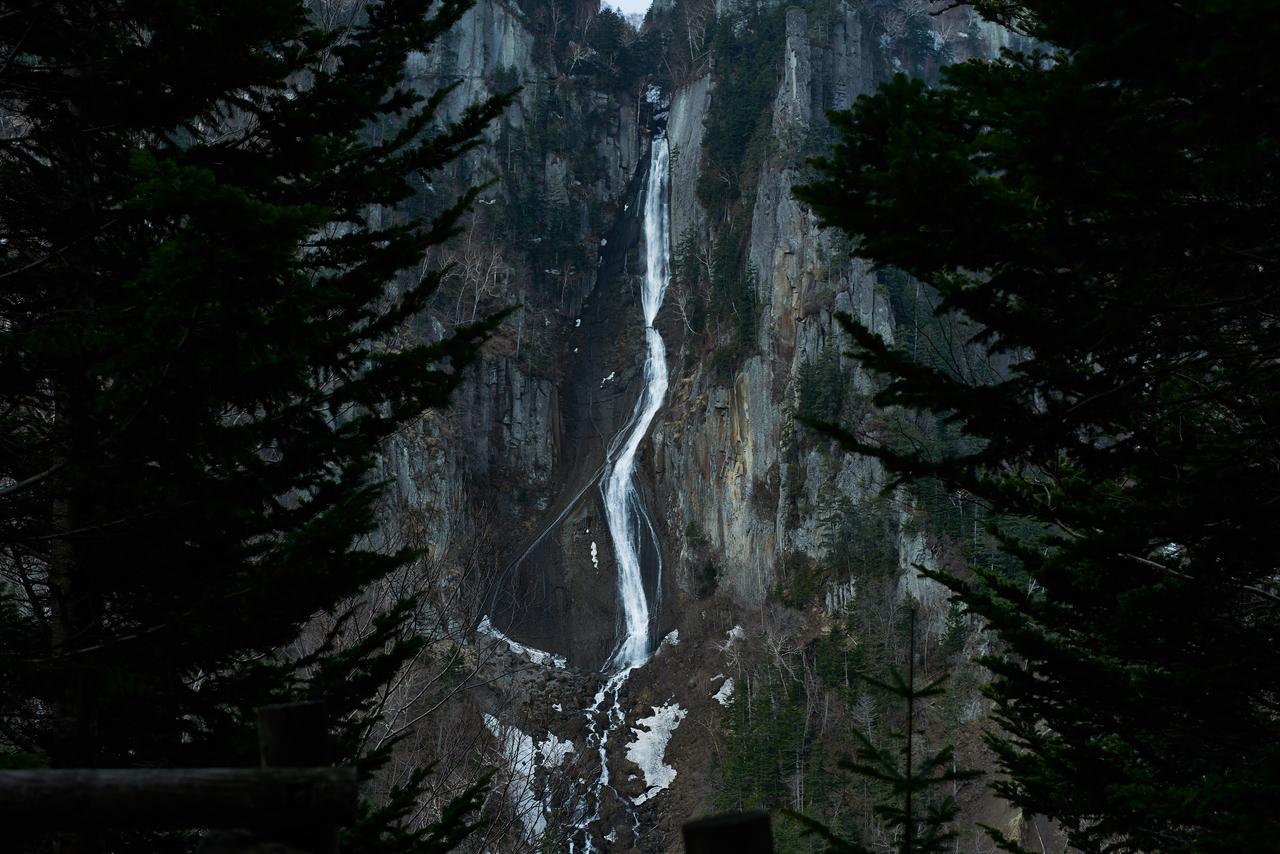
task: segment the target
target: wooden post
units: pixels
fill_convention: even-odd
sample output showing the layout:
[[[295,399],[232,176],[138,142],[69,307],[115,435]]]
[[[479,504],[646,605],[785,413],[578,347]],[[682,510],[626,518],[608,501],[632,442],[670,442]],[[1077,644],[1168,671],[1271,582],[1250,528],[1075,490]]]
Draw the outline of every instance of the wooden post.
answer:
[[[764,812],[722,814],[686,823],[682,829],[686,854],[773,854],[773,849],[769,814]]]
[[[265,706],[258,709],[258,728],[261,762],[264,769],[314,767],[327,765],[332,761],[326,704],[321,701],[306,702]],[[327,822],[309,828],[271,829],[263,837],[315,854],[338,854],[338,829],[336,823]]]
[[[261,764],[265,768],[292,767],[316,767],[329,765],[332,760],[326,706],[322,700],[259,707],[257,719]]]

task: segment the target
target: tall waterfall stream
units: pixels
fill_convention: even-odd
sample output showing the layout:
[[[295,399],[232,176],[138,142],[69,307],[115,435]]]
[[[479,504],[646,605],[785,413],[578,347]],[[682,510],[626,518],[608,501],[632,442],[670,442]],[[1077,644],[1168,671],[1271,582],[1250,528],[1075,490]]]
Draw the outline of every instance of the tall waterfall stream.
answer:
[[[585,803],[577,823],[586,851],[593,850],[587,827],[600,817],[600,800],[610,781],[607,750],[610,735],[624,727],[626,720],[618,698],[631,670],[643,665],[651,655],[650,613],[641,570],[641,531],[654,531],[634,481],[636,453],[666,395],[669,380],[665,344],[654,323],[669,284],[670,250],[668,189],[669,173],[669,146],[664,134],[652,140],[643,214],[643,238],[646,262],[641,294],[646,349],[643,373],[645,382],[631,416],[609,446],[601,486],[607,523],[615,553],[623,637],[605,667],[610,674],[585,711],[589,736],[599,752],[600,774],[591,791],[592,814],[587,815]],[[661,585],[661,549],[657,548],[658,581]]]
[[[646,264],[641,296],[645,339],[644,385],[628,423],[611,443],[606,460],[606,473],[601,485],[608,524],[618,567],[618,587],[625,633],[608,666],[619,669],[643,665],[650,653],[650,616],[641,574],[640,549],[641,523],[653,530],[634,481],[635,455],[666,395],[669,380],[664,340],[653,325],[669,283],[669,212],[667,194],[669,148],[664,135],[653,139],[644,205],[643,224]],[[661,576],[661,556],[658,560],[659,585]]]
[[[582,710],[586,723],[588,746],[598,752],[600,771],[595,781],[580,780],[572,821],[574,829],[569,840],[570,852],[595,850],[591,826],[602,818],[602,800],[607,790],[631,819],[632,833],[638,835],[638,818],[633,807],[665,788],[666,783],[655,785],[632,801],[611,787],[607,751],[611,736],[625,730],[626,717],[620,701],[621,691],[632,671],[644,665],[653,654],[650,608],[644,585],[641,556],[646,532],[654,544],[658,596],[661,589],[662,569],[661,548],[635,482],[636,454],[667,394],[669,379],[665,343],[654,325],[670,280],[669,144],[661,132],[652,139],[643,207],[642,234],[646,264],[640,293],[645,343],[643,371],[644,385],[628,419],[608,445],[598,478],[616,562],[621,639],[602,669],[606,677],[587,708]],[[537,662],[564,666],[563,659],[510,639],[495,628],[486,615],[477,629]],[[529,821],[530,834],[539,835],[545,824],[544,811],[550,809],[550,792],[531,793],[521,800],[521,809],[534,816]],[[581,496],[580,492],[507,568],[517,567],[562,519]],[[524,759],[531,769],[536,748],[530,744],[504,748]],[[520,741],[519,731],[505,731],[495,718],[489,723],[496,737]],[[616,844],[616,828],[610,828],[603,840]]]

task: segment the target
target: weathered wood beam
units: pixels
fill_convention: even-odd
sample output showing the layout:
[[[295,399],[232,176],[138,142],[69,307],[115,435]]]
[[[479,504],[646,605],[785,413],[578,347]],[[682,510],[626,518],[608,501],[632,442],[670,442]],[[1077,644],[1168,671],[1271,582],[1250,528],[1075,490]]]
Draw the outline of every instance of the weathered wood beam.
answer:
[[[355,818],[358,792],[354,768],[282,768],[248,769],[220,768],[214,769],[96,769],[0,771],[0,827],[65,829],[94,827],[208,828],[313,828],[318,825],[341,826]]]

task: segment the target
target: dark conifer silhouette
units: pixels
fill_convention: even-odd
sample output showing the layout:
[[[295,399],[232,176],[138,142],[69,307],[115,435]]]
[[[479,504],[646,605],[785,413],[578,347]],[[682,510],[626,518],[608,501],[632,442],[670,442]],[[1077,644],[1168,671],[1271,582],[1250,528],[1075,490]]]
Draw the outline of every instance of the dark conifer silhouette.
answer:
[[[913,354],[846,317],[860,359],[884,379],[876,404],[923,412],[961,441],[953,457],[828,425],[853,449],[878,457],[903,481],[932,478],[975,497],[1006,522],[991,528],[1016,566],[976,566],[971,574],[935,573],[1000,637],[1003,652],[988,658],[997,723],[990,740],[1006,773],[995,789],[1026,812],[1056,818],[1080,851],[1237,852],[1271,850],[1280,836],[1280,724],[1275,697],[1280,696],[1280,593],[1274,509],[1280,501],[1280,366],[1276,318],[1280,313],[1280,208],[1274,177],[1280,173],[1280,18],[1270,2],[1106,3],[1089,6],[1031,0],[972,4],[1006,26],[1026,32],[1039,50],[951,66],[937,89],[900,76],[835,120],[842,139],[798,196],[857,241],[857,254],[912,276],[939,300],[931,331]]]
[[[397,333],[425,307],[442,271],[406,272],[452,233],[470,193],[425,218],[397,212],[425,179],[471,148],[508,99],[495,97],[446,122],[440,111],[449,89],[424,97],[402,84],[406,58],[430,44],[468,9],[469,0],[402,0],[352,5],[344,27],[320,28],[300,0],[15,2],[0,2],[0,510],[0,750],[3,763],[109,767],[255,765],[252,708],[269,702],[321,696],[331,705],[341,755],[371,774],[391,748],[356,756],[374,691],[414,652],[416,641],[403,629],[414,604],[404,600],[355,635],[345,621],[299,660],[281,652],[313,615],[332,609],[413,556],[367,547],[382,486],[371,477],[381,443],[397,426],[444,402],[496,321],[492,319],[423,345]],[[419,835],[395,828],[413,784],[353,832],[363,850],[428,850],[461,827],[459,809],[448,812],[450,825]],[[183,847],[181,838],[140,840],[141,851]]]

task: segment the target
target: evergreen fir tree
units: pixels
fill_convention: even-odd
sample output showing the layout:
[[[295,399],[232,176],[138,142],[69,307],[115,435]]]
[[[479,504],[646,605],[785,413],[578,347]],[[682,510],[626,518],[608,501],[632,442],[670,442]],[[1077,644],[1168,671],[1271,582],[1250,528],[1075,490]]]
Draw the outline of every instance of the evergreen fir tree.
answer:
[[[448,88],[424,98],[400,82],[409,53],[424,50],[465,12],[470,0],[396,0],[352,6],[348,26],[318,27],[302,0],[223,0],[201,3],[101,0],[67,3],[0,1],[0,504],[0,762],[73,767],[254,765],[253,707],[271,702],[322,697],[329,703],[342,756],[370,774],[389,753],[356,756],[375,690],[415,652],[406,600],[379,617],[354,645],[339,627],[301,660],[281,652],[313,615],[333,609],[412,556],[365,548],[382,485],[371,478],[380,444],[395,428],[445,400],[496,321],[491,319],[427,345],[397,343],[395,332],[422,310],[442,273],[404,274],[450,235],[471,194],[429,220],[391,213],[413,195],[412,181],[439,171],[472,146],[509,98],[490,98],[447,123],[439,113]],[[405,804],[369,805],[358,850],[434,850],[466,826],[460,815],[477,802],[474,790],[447,813],[448,824],[417,835],[394,826]],[[183,850],[183,837],[138,839],[136,850]],[[102,850],[127,850],[127,840],[102,838]]]
[[[940,459],[870,437],[842,434],[848,447],[879,457],[904,481],[935,477],[1017,524],[989,526],[1016,563],[973,567],[972,575],[937,574],[1001,639],[1008,654],[989,658],[998,729],[990,740],[1008,777],[995,788],[1027,813],[1054,817],[1082,851],[1232,852],[1274,850],[1280,835],[1275,803],[1280,794],[1280,658],[1280,592],[1274,509],[1280,501],[1280,367],[1276,318],[1280,313],[1280,206],[1274,177],[1280,173],[1280,20],[1273,3],[1256,0],[1154,4],[1131,0],[1089,6],[1030,0],[971,4],[1033,38],[1042,51],[954,65],[935,90],[900,76],[834,119],[842,138],[813,183],[797,191],[826,221],[856,238],[860,255],[908,273],[940,298],[935,316],[964,338],[931,362],[896,347],[846,317],[860,359],[885,379],[877,404],[928,411],[961,437],[952,456]]]
[[[874,812],[895,836],[894,850],[899,854],[938,854],[951,851],[957,835],[950,825],[960,812],[954,796],[944,790],[979,776],[976,771],[957,769],[951,744],[917,759],[924,734],[920,720],[921,701],[946,694],[946,676],[917,687],[915,676],[916,611],[909,611],[909,632],[907,674],[892,667],[887,683],[860,672],[858,679],[903,702],[904,728],[891,734],[892,747],[877,744],[873,733],[854,731],[859,744],[855,761],[842,761],[839,767],[887,786],[887,796],[874,806]],[[871,854],[875,850],[856,841],[842,837],[821,822],[794,811],[786,811],[788,815],[827,843],[827,851],[837,854]]]

